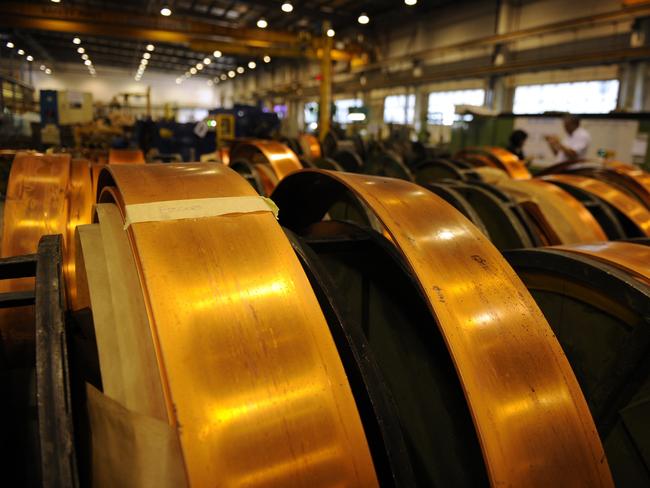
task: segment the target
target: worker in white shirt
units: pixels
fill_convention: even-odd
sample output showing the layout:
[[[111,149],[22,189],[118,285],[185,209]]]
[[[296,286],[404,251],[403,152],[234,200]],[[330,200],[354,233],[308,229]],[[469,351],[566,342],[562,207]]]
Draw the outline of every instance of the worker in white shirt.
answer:
[[[574,115],[566,115],[563,119],[563,124],[567,135],[560,141],[557,136],[550,135],[544,136],[556,158],[556,162],[560,163],[577,161],[585,159],[591,140],[590,133],[580,126],[580,119]]]

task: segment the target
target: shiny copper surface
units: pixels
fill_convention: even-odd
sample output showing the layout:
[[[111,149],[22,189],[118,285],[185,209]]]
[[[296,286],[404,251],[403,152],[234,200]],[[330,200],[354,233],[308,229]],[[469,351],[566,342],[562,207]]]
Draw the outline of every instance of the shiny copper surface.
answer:
[[[36,252],[39,240],[43,235],[54,234],[64,234],[64,271],[67,302],[70,307],[76,307],[75,251],[74,229],[78,225],[90,222],[93,201],[89,163],[85,160],[71,160],[69,154],[47,155],[32,153],[18,153],[14,160],[9,179],[4,210],[1,256],[14,256]],[[0,285],[4,291],[19,291],[33,288],[33,278],[4,281]]]
[[[523,180],[530,179],[531,175],[524,163],[514,154],[500,147],[483,147],[479,148],[470,148],[459,152],[456,157],[463,159],[473,160],[479,164],[504,170],[511,178],[518,180]]]
[[[20,152],[14,159],[9,177],[4,208],[1,255],[5,257],[35,253],[41,236],[48,234],[66,234],[66,226],[68,214],[68,202],[66,192],[70,171],[70,155],[47,155]],[[25,355],[33,354],[34,345],[33,306],[0,310],[0,331],[4,353],[10,363],[21,360]],[[0,281],[0,292],[11,292],[33,290],[35,285],[33,277]]]
[[[264,194],[269,197],[277,185],[279,181],[273,170],[270,166],[263,164],[254,164],[254,169],[258,174],[264,188]]]
[[[553,234],[557,237],[558,241],[550,240],[554,243],[568,244],[603,241],[607,240],[606,234],[592,215],[580,202],[565,191],[551,183],[536,179],[528,180],[501,180],[496,183],[498,187],[512,196],[520,203],[530,202],[538,207],[545,222],[539,224],[543,227],[547,224],[551,229]]]
[[[206,218],[132,224],[128,230],[146,301],[170,422],[178,428],[187,475],[191,486],[283,487],[376,486],[377,482],[363,429],[342,364],[315,295],[282,229],[269,211]],[[244,179],[222,164],[121,165],[108,167],[118,189],[114,191],[126,205],[176,199],[251,196],[256,194]],[[111,196],[106,187],[102,193],[105,200]]]
[[[230,148],[226,146],[225,146],[220,149],[217,152],[219,156],[219,159],[222,164],[229,165],[230,163]]]
[[[106,165],[106,163],[91,163],[91,172],[92,190],[93,200],[96,201],[97,197],[97,192],[98,182],[99,176],[102,170]]]
[[[642,201],[650,209],[650,174],[633,165],[621,163],[610,163],[607,167],[608,170],[614,172],[618,177],[622,179],[638,199]]]
[[[322,157],[322,153],[320,144],[318,140],[314,135],[304,133],[299,135],[299,142],[302,149],[305,157],[310,160],[318,159]]]
[[[64,255],[64,267],[66,290],[69,305],[73,310],[77,310],[77,290],[75,266],[76,248],[75,230],[78,225],[89,224],[92,220],[92,209],[95,199],[92,183],[90,163],[85,159],[71,160],[70,169],[70,176],[67,189],[68,209]]]
[[[242,140],[237,142],[231,147],[230,154],[230,161],[233,162],[240,158],[254,164],[269,164],[273,169],[279,181],[289,174],[302,168],[302,166],[297,156],[285,145],[279,142],[270,140]]]
[[[500,169],[504,170],[514,179],[527,179],[531,178],[531,175],[523,162],[514,154],[500,147],[487,147],[485,150],[495,157],[500,164]]]
[[[39,239],[43,235],[60,233],[65,235],[68,212],[68,201],[66,193],[70,175],[70,154],[49,155],[26,153],[18,153],[14,159],[8,182],[4,212],[2,242],[2,256],[12,256],[36,252]]]
[[[632,273],[639,280],[650,285],[650,247],[643,245],[626,242],[606,242],[602,243],[570,246],[556,246],[555,248],[589,256]]]
[[[451,355],[463,387],[481,444],[492,486],[534,487],[569,486],[613,486],[603,449],[586,403],[569,364],[543,315],[523,284],[498,251],[478,229],[442,199],[414,184],[401,180],[345,173],[310,170],[326,174],[348,187],[372,209],[409,265],[428,301]]]
[[[563,183],[586,191],[605,201],[614,207],[622,213],[635,224],[637,228],[647,236],[650,236],[650,211],[638,201],[628,195],[617,188],[604,182],[595,179],[582,176],[566,174],[559,174],[557,175],[550,175],[543,178],[546,181]]]
[[[109,149],[108,164],[145,164],[146,162],[142,150],[138,149]]]

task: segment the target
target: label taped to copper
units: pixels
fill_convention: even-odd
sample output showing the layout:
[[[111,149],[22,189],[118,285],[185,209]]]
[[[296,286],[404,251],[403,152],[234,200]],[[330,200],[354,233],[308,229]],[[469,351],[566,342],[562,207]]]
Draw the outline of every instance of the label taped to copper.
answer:
[[[228,197],[195,199],[175,200],[126,205],[125,210],[125,230],[132,224],[139,223],[202,218],[244,213],[263,212],[272,212],[277,219],[278,208],[271,199],[259,196],[243,196],[241,197]]]

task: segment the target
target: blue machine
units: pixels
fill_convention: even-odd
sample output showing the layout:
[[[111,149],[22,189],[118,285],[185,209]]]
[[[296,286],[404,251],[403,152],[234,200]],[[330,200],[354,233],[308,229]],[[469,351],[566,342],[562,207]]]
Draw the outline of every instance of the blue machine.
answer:
[[[215,109],[208,112],[210,116],[221,114],[232,114],[235,119],[235,137],[239,138],[250,137],[266,139],[271,137],[273,133],[280,129],[280,121],[276,113],[272,112],[265,112],[258,107],[247,105],[235,105],[230,109]]]
[[[53,124],[57,125],[59,121],[58,104],[58,95],[56,90],[40,90],[40,103],[41,125],[44,126],[48,124]]]
[[[136,123],[134,130],[134,138],[139,147],[146,152],[151,148],[155,148],[162,154],[180,154],[184,161],[198,161],[203,154],[214,152],[216,148],[216,136],[214,128],[210,127],[204,137],[199,137],[195,132],[196,122],[180,123],[173,121],[163,121],[141,120]],[[236,105],[231,109],[216,109],[209,111],[209,116],[214,116],[218,114],[232,114],[235,119],[235,136],[239,138],[249,137],[260,138],[268,138],[280,128],[280,121],[277,114],[265,112],[255,106],[241,105]]]

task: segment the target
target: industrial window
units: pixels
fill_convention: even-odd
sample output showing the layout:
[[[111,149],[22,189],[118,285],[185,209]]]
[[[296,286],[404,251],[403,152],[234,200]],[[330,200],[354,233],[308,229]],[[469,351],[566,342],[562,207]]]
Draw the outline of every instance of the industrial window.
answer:
[[[346,124],[351,121],[348,118],[349,109],[355,107],[361,107],[363,103],[361,99],[344,99],[340,100],[336,100],[334,103],[335,107],[335,112],[333,116],[333,120],[341,124]]]
[[[535,114],[555,111],[577,113],[608,113],[616,108],[619,84],[619,80],[607,80],[603,81],[594,81],[517,86],[515,90],[513,109],[514,114]]]
[[[415,99],[415,95],[395,95],[391,96],[387,96],[384,101],[384,122],[388,123],[405,124],[412,123],[414,119]]]
[[[456,105],[464,105],[483,106],[485,97],[485,90],[481,89],[474,89],[470,90],[462,90],[438,92],[433,92],[429,94],[428,103],[428,123],[436,125],[452,125],[454,121],[461,117],[456,115]]]
[[[177,119],[179,123],[197,122],[203,120],[208,117],[208,110],[204,109],[196,108],[182,108],[177,111]]]

